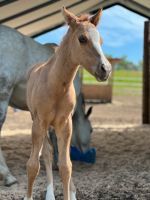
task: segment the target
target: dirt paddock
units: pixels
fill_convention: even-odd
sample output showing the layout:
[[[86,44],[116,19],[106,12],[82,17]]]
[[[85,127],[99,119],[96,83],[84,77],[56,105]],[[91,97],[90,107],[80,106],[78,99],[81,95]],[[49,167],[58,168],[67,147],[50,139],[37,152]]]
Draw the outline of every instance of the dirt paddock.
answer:
[[[97,150],[97,157],[95,165],[76,162],[73,163],[73,176],[75,184],[77,188],[77,199],[80,200],[150,200],[150,126],[141,126],[141,105],[139,97],[116,97],[112,104],[98,104],[94,105],[93,113],[91,119],[94,130],[93,130],[91,146],[95,147]],[[9,167],[18,180],[18,184],[8,187],[3,186],[2,180],[0,180],[0,200],[20,200],[25,195],[27,178],[26,173],[26,163],[29,157],[31,144],[30,135],[31,120],[28,112],[13,112],[12,109],[9,109],[7,120],[3,129],[1,143]],[[46,186],[46,177],[43,162],[41,159],[41,170],[39,175],[36,180],[34,188],[34,200],[43,200]],[[62,200],[62,186],[57,171],[54,171],[54,180],[56,200]]]

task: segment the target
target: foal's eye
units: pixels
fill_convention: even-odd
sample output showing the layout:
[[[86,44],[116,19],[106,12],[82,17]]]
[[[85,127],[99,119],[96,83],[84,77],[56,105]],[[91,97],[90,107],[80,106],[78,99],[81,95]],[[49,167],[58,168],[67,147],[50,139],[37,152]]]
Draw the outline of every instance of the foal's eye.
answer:
[[[80,37],[79,35],[79,39],[78,37],[80,43],[84,44],[88,42],[86,41],[88,41],[86,36],[82,35]]]

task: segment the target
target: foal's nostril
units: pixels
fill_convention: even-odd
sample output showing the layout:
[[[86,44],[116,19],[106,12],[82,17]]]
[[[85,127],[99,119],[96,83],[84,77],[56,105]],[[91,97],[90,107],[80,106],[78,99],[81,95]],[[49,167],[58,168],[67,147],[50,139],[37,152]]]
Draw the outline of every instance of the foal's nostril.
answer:
[[[101,67],[102,72],[106,73],[106,70],[104,64],[102,64]]]

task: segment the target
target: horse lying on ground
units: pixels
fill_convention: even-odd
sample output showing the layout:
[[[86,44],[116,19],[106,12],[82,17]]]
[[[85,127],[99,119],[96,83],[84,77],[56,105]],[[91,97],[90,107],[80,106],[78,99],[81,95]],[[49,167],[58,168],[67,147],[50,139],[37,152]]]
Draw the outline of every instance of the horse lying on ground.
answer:
[[[0,26],[0,132],[4,123],[7,111],[8,105],[23,110],[28,110],[26,99],[26,75],[28,70],[32,68],[36,63],[41,63],[48,60],[49,57],[53,55],[55,50],[56,46],[55,44],[50,44],[42,45],[38,43],[32,39],[28,37],[23,35],[17,31],[11,28],[1,25]],[[78,112],[82,115],[81,116],[79,121],[75,116],[73,121],[75,133],[79,132],[72,140],[73,144],[81,147],[80,149],[88,150],[89,144],[82,140],[84,139],[82,135],[83,133],[86,137],[86,139],[88,142],[90,137],[91,131],[91,126],[90,122],[86,116],[85,112],[82,108],[82,104],[80,101],[79,104],[76,108],[79,108]],[[8,186],[11,185],[17,181],[15,177],[12,175],[7,166],[0,147],[0,174],[2,174],[4,180],[4,184]],[[80,94],[81,90],[81,83],[78,73],[74,81],[77,98]],[[74,122],[78,120],[79,123]],[[77,136],[79,138],[74,140]],[[78,144],[75,144],[77,140]],[[84,147],[82,149],[82,143]]]
[[[40,169],[40,156],[42,151],[45,162],[48,184],[47,189],[46,200],[55,200],[53,188],[52,163],[52,149],[49,144],[47,133],[48,127],[54,127],[57,139],[59,156],[58,160],[59,170],[63,185],[64,200],[76,200],[76,190],[71,177],[72,171],[72,166],[70,158],[70,145],[72,133],[72,116],[75,105],[75,93],[73,81],[78,69],[78,66],[81,65],[85,68],[100,81],[106,81],[111,71],[111,66],[103,53],[99,42],[100,38],[96,26],[99,20],[101,13],[100,9],[97,14],[89,18],[88,16],[82,17],[78,17],[68,11],[67,9],[63,8],[64,17],[69,26],[68,31],[55,54],[46,62],[42,64],[38,64],[33,67],[29,74],[29,79],[27,85],[27,104],[30,111],[33,122],[32,127],[32,148],[30,157],[27,164],[28,184],[27,194],[24,200],[32,200],[32,193],[34,181]]]

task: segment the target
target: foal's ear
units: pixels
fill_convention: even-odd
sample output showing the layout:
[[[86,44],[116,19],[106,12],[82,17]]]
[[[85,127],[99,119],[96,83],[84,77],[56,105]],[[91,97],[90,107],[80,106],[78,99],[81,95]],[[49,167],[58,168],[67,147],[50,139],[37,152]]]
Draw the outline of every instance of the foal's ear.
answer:
[[[71,26],[75,25],[77,23],[78,19],[79,18],[65,8],[64,6],[62,9],[62,11],[63,15],[67,24]]]
[[[102,9],[99,9],[97,13],[89,18],[89,21],[96,26],[97,26],[98,23],[102,14]]]

